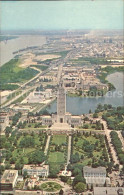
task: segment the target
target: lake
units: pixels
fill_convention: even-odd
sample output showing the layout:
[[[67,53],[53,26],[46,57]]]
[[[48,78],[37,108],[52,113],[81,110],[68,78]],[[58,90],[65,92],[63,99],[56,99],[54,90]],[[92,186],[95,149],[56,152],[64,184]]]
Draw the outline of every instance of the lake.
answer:
[[[35,36],[37,35],[25,35],[23,36],[19,36],[19,37],[15,39],[7,40],[7,42],[3,41],[0,42],[0,49],[1,53],[0,66],[1,66],[7,62],[14,58],[15,55],[12,53],[21,49],[23,49],[28,47],[37,46],[41,46],[46,43],[46,37],[44,37],[39,35]]]
[[[113,92],[108,92],[105,96],[101,97],[71,97],[67,96],[66,109],[66,111],[71,113],[74,115],[79,115],[89,113],[90,108],[93,112],[94,111],[99,103],[103,104],[110,104],[114,106],[123,106],[124,104],[124,82],[124,74],[121,72],[117,72],[112,74],[107,77],[107,80],[111,83],[116,87],[116,90],[112,91]],[[50,107],[47,108],[47,109],[50,113],[55,112],[56,112],[57,108],[56,101],[52,103]]]

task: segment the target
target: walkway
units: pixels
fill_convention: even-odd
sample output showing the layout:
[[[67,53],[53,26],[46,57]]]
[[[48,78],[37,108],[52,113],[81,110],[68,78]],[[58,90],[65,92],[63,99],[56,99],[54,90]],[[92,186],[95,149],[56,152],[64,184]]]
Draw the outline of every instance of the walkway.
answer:
[[[48,135],[48,136],[45,148],[44,153],[46,155],[47,155],[49,146],[50,141],[51,137],[51,135]]]
[[[103,123],[105,134],[107,138],[108,142],[111,152],[113,158],[114,164],[120,164],[115,150],[114,147],[111,142],[111,135],[110,134],[111,130],[109,130],[107,126],[106,121],[105,121],[101,119],[100,121]]]
[[[67,166],[70,162],[71,152],[71,142],[72,136],[69,135],[68,142],[68,148],[67,161]]]
[[[116,131],[118,134],[118,136],[122,144],[122,149],[124,152],[124,139],[121,133],[121,131]]]

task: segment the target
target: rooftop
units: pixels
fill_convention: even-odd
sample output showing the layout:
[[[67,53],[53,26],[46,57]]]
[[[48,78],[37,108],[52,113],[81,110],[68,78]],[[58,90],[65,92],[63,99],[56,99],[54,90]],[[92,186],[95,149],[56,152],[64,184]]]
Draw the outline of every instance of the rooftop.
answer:
[[[24,165],[23,169],[25,169],[30,170],[28,169],[33,170],[35,170],[33,169],[38,170],[49,169],[49,165],[38,166],[34,165]]]
[[[124,195],[124,187],[94,187],[94,195]]]
[[[5,170],[1,179],[1,183],[13,183],[14,180],[18,173],[18,171],[16,170]]]
[[[101,172],[106,174],[106,168],[104,167],[93,168],[88,166],[86,166],[83,168],[83,172],[87,173],[85,172],[90,173],[101,173]]]

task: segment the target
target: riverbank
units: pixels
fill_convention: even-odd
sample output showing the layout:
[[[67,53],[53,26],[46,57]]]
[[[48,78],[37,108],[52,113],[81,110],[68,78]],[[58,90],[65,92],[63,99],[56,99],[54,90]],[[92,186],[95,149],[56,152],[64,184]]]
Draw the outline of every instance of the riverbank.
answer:
[[[84,98],[89,97],[101,97],[105,95],[106,95],[107,92],[115,90],[116,88],[112,83],[107,80],[107,76],[117,72],[124,72],[124,66],[115,67],[107,66],[103,68],[102,67],[101,71],[97,77],[101,82],[102,83],[107,85],[109,87],[107,87],[103,90],[97,90],[97,87],[93,89],[91,89],[87,91],[75,91],[75,93],[68,92],[67,95],[70,97],[79,97],[83,98],[86,97]]]
[[[111,66],[107,66],[103,68],[102,67],[100,74],[99,73],[98,77],[102,83],[107,84],[109,84],[108,80],[106,79],[108,75],[109,75],[116,72],[124,72],[124,66],[115,67],[115,68]],[[114,88],[114,85],[110,83],[112,87],[113,86]]]
[[[41,35],[20,35],[18,36],[14,39],[10,39],[5,42],[6,41],[2,41],[0,42],[1,54],[0,66],[2,66],[6,63],[8,62],[16,56],[14,55],[18,55],[17,54],[13,54],[17,51],[25,50],[25,49],[29,48],[28,52],[29,51],[31,51],[30,48],[35,47],[42,47],[46,42],[46,37]],[[27,52],[28,51],[25,51],[18,54],[24,53],[23,54]],[[13,37],[15,36],[17,35],[13,35]]]
[[[76,93],[72,93],[68,92],[67,95],[70,97],[79,97],[84,98],[89,97],[93,98],[91,97],[101,97],[105,95],[108,91],[107,88],[103,90],[98,90],[96,89],[92,90],[92,89],[88,91],[82,91],[82,93],[81,94],[74,92]]]

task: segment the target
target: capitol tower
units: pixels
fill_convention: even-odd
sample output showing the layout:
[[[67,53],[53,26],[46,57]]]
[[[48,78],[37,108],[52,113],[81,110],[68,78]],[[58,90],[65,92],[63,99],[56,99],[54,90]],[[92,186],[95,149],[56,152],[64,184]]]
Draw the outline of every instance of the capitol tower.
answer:
[[[65,119],[66,109],[66,93],[62,83],[60,83],[59,88],[57,95],[57,123],[65,123]]]

